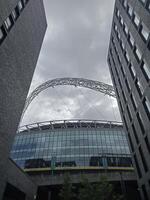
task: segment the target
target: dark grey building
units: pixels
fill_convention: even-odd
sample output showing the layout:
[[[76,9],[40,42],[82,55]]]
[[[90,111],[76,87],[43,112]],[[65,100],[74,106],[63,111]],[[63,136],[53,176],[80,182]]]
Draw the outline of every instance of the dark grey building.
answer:
[[[45,33],[46,27],[46,21],[44,9],[42,0],[1,0],[0,3],[0,128],[0,196],[1,200],[4,193],[5,195],[4,199],[9,197],[7,196],[9,187],[11,191],[16,191],[16,186],[20,187],[18,193],[22,194],[22,200],[25,196],[25,193],[30,189],[35,188],[25,175],[18,169],[12,161],[8,159],[10,150],[12,145],[19,122],[24,105],[37,60],[43,39]],[[31,199],[31,194],[29,194],[28,198]],[[25,184],[23,186],[23,179]],[[16,199],[18,197],[13,197]]]
[[[108,62],[114,86],[116,91],[118,102],[120,109],[125,128],[128,136],[133,157],[134,165],[136,169],[139,186],[139,190],[143,199],[150,199],[150,0],[116,0],[111,34],[109,50],[108,55]]]

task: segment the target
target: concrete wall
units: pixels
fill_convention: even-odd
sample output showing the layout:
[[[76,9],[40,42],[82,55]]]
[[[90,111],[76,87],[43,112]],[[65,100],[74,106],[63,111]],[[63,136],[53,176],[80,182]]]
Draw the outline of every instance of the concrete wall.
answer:
[[[0,44],[0,159],[0,198],[1,200],[5,185],[6,172],[9,168],[8,163],[9,152],[17,129],[28,91],[36,64],[39,53],[45,32],[46,28],[46,20],[42,0],[29,0],[29,1],[10,31],[8,32],[6,37],[4,41]],[[0,0],[0,26],[2,25],[4,20],[11,12],[17,4],[18,0]]]
[[[34,199],[34,195],[36,195],[37,189],[37,188],[36,184],[31,181],[28,175],[24,173],[21,169],[17,167],[15,163],[11,160],[9,160],[7,164],[8,164],[9,168],[7,172],[7,182],[14,186],[18,189],[26,194],[26,200],[32,200]]]
[[[134,181],[136,180],[135,173],[133,172],[122,172],[120,175],[120,172],[104,172],[88,173],[84,172],[83,174],[82,172],[78,174],[71,174],[69,175],[71,179],[72,183],[79,183],[82,179],[82,177],[83,175],[87,177],[90,183],[91,182],[99,182],[101,177],[104,176],[106,176],[107,177],[109,181],[120,181],[121,179],[121,178],[125,181]],[[31,180],[39,186],[52,185],[58,185],[63,184],[64,180],[64,178],[65,174],[53,174],[55,175],[47,174],[36,174],[34,175],[30,175]]]

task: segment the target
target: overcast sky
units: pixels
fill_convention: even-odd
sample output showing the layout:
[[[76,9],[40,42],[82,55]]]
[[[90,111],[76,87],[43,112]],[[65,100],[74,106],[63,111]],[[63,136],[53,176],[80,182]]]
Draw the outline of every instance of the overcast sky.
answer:
[[[112,84],[107,63],[107,55],[112,19],[114,4],[114,0],[44,0],[48,27],[43,44],[33,79],[30,90],[31,91],[40,84],[50,79],[66,77],[79,77],[101,81],[105,83]],[[71,119],[79,118],[84,119],[92,119],[115,120],[120,121],[120,117],[116,100],[97,92],[83,88],[77,88],[70,86],[58,86],[60,87],[50,88],[41,93],[31,104],[24,116],[22,124],[27,124],[46,120]]]

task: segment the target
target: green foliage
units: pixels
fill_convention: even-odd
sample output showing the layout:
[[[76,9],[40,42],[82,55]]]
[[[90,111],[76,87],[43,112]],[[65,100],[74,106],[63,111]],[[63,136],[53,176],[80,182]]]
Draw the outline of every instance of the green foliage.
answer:
[[[59,195],[61,200],[75,200],[73,199],[82,200],[122,200],[124,199],[122,195],[120,195],[115,192],[114,191],[113,185],[110,183],[108,181],[106,177],[101,177],[100,181],[97,183],[91,184],[85,176],[83,176],[77,193],[76,195],[74,191],[75,191],[73,186],[72,186],[70,178],[68,174],[67,174],[64,179],[64,183]]]
[[[94,190],[93,197],[94,195],[93,200],[119,200],[121,200],[123,198],[122,195],[116,194],[114,191],[113,185],[112,184],[108,182],[107,178],[103,176],[104,177],[101,177],[100,181],[97,183],[93,185],[93,192]]]
[[[73,191],[73,187],[71,183],[71,180],[69,174],[66,174],[64,178],[64,183],[61,190],[60,191],[59,195],[61,200],[73,200],[75,195]]]
[[[81,185],[79,189],[78,198],[80,200],[92,200],[93,193],[93,189],[92,184],[91,185],[86,177],[82,177]]]

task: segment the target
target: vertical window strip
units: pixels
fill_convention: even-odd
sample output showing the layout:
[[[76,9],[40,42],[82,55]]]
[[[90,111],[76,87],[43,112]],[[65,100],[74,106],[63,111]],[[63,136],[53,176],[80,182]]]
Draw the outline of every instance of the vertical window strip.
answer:
[[[142,161],[145,172],[149,171],[148,170],[148,168],[147,163],[142,150],[141,145],[139,148],[139,151]]]
[[[145,129],[143,123],[142,118],[140,114],[141,113],[137,113],[137,117],[141,130],[143,135],[145,133]]]
[[[144,108],[147,115],[150,121],[150,102],[148,98],[146,97],[144,97],[143,102]]]
[[[147,135],[145,138],[145,142],[149,153],[150,153],[150,145]]]
[[[138,173],[138,177],[141,178],[142,176],[141,170],[139,166],[138,161],[136,155],[134,155],[134,159],[136,167]]]

